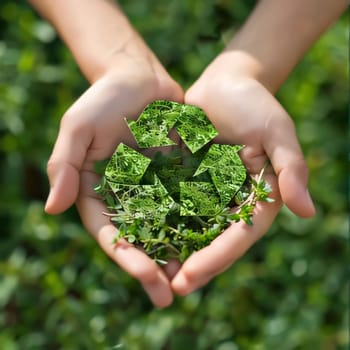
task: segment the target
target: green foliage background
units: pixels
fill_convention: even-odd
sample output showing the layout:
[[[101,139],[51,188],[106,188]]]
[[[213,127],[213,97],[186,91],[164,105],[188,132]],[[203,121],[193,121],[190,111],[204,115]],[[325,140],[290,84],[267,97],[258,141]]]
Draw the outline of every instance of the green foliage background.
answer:
[[[153,308],[138,283],[130,278],[106,257],[82,227],[74,208],[55,218],[42,213],[48,187],[45,169],[57,132],[61,115],[88,86],[68,52],[49,25],[40,19],[24,1],[2,0],[0,6],[0,159],[1,196],[0,205],[1,241],[0,252],[0,343],[2,349],[114,349],[199,349],[235,350],[240,349],[317,349],[328,350],[348,348],[348,217],[346,200],[348,171],[346,162],[348,91],[347,70],[348,20],[346,15],[316,44],[295,70],[278,94],[279,99],[295,120],[299,135],[311,172],[310,188],[319,212],[315,218],[302,220],[283,209],[271,230],[246,256],[204,288],[184,298],[178,298],[170,308],[159,310]],[[252,9],[253,1],[198,0],[178,1],[149,0],[145,1],[124,0],[120,2],[133,22],[176,79],[188,86],[222,47],[225,39],[236,30]]]

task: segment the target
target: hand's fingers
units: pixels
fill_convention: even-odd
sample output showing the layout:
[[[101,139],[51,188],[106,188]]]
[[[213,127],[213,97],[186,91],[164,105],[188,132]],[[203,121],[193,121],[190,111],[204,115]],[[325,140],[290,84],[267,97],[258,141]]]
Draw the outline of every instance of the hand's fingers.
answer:
[[[121,238],[117,244],[113,244],[113,240],[117,231],[115,227],[110,223],[110,219],[103,214],[106,209],[101,200],[92,191],[94,184],[98,183],[98,177],[94,174],[90,172],[82,172],[81,179],[80,193],[76,204],[83,223],[86,228],[92,235],[106,253],[109,256],[125,271],[140,282],[154,304],[159,307],[164,307],[170,305],[173,299],[173,295],[170,287],[170,283],[166,275],[159,266],[144,253]]]
[[[45,210],[51,214],[56,214],[65,210],[74,203],[77,197],[79,188],[79,172],[84,161],[87,151],[92,139],[92,135],[87,132],[81,132],[77,129],[74,129],[70,124],[62,122],[58,137],[47,167],[50,184],[50,193],[46,203]]]
[[[128,128],[121,118],[115,118],[120,115],[120,109],[123,109],[123,103],[119,104],[119,109],[115,107],[116,102],[102,78],[86,91],[69,109],[62,118],[59,132],[47,169],[50,182],[50,193],[46,205],[46,210],[48,213],[55,214],[63,211],[73,204],[78,195],[79,185],[79,176],[82,166],[93,168],[93,163],[87,159],[88,150],[90,160],[102,159],[110,154],[113,150],[116,141]],[[98,138],[98,134],[104,136]]]
[[[308,169],[298,142],[293,123],[281,107],[280,114],[276,117],[271,116],[267,123],[263,140],[263,146],[271,162],[277,176],[280,191],[283,202],[296,214],[302,217],[309,217],[315,215],[315,209],[307,188],[308,178]]]
[[[167,276],[169,280],[172,280],[173,278],[181,268],[181,264],[179,260],[175,259],[170,259],[167,264],[163,266],[163,270]]]
[[[69,109],[62,118],[59,133],[51,156],[49,160],[47,170],[50,183],[50,192],[45,209],[48,213],[53,214],[62,212],[74,203],[78,195],[80,171],[86,158],[87,152],[95,136],[96,132],[90,122],[96,114],[96,107],[99,115],[103,115],[106,111],[101,107],[108,105],[105,100],[109,97],[103,94],[103,83],[97,82],[94,86],[87,90]]]
[[[204,105],[207,115],[211,117],[220,133],[221,142],[230,142],[241,143],[247,146],[241,152],[245,165],[253,172],[258,172],[265,160],[265,151],[279,179],[280,190],[283,201],[296,214],[305,217],[311,216],[316,212],[307,189],[308,171],[297,138],[292,121],[286,112],[271,93],[255,80],[250,79],[236,80],[232,85],[232,80],[228,77],[228,85],[224,79],[218,86],[214,84],[199,84],[200,90],[191,88],[184,98],[186,102],[200,105]],[[201,89],[206,90],[208,85],[210,93],[204,100],[201,95]],[[222,95],[220,99],[212,98],[218,95]],[[216,87],[214,91],[211,86]]]
[[[190,256],[185,262],[182,267],[172,281],[172,288],[177,294],[186,295],[209,282],[215,276],[222,272],[230,266],[246,252],[268,229],[272,223],[281,206],[281,201],[278,193],[274,192],[270,196],[276,200],[272,203],[258,202],[256,206],[253,218],[253,226],[248,226],[242,222],[234,223],[218,237],[208,246]],[[276,189],[275,177],[270,175],[266,180]]]
[[[290,163],[281,170],[278,177],[278,181],[283,201],[288,207],[292,211],[296,214],[301,217],[310,217],[314,215],[316,211],[312,200],[307,187],[308,177],[308,170],[303,159],[301,161],[294,163],[295,164]]]
[[[152,101],[154,92],[151,88],[148,92],[143,86],[131,85],[127,82],[123,88],[107,77],[99,80],[84,93],[70,108],[62,119],[60,130],[54,149],[48,164],[48,174],[50,182],[50,194],[46,204],[46,212],[53,214],[61,212],[74,203],[78,193],[79,183],[79,173],[83,164],[85,168],[88,161],[91,169],[93,165],[91,161],[103,159],[109,157],[115,148],[118,140],[135,146],[135,141],[122,117],[126,116],[132,118],[137,116],[147,104]],[[165,89],[161,92],[166,97],[182,100],[182,89],[175,83],[171,89]],[[122,83],[126,76],[122,75],[119,78]],[[138,96],[136,104],[134,97]]]

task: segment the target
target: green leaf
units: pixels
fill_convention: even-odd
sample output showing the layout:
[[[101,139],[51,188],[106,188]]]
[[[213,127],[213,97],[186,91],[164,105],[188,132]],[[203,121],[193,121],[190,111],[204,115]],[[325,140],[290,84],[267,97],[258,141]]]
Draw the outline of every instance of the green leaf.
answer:
[[[127,239],[129,243],[134,243],[136,241],[136,237],[133,235],[129,235],[128,234]]]

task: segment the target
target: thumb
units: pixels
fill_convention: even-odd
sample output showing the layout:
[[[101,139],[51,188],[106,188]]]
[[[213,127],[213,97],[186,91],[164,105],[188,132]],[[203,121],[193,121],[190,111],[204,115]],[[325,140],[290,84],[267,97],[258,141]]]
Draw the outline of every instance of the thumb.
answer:
[[[264,148],[271,162],[278,179],[279,190],[283,201],[292,212],[301,217],[312,217],[315,213],[315,208],[307,187],[308,181],[308,168],[297,139],[294,124],[285,111],[283,116],[281,115],[276,118],[272,118],[266,127],[268,131],[264,137],[263,142]]]
[[[92,139],[88,133],[81,130],[78,125],[71,125],[67,119],[70,119],[63,116],[59,133],[52,153],[47,165],[47,173],[49,178],[50,188],[50,192],[45,207],[45,211],[50,214],[58,214],[69,208],[75,201],[78,195],[80,178],[80,171],[86,156],[87,151]]]
[[[311,197],[307,187],[308,179],[308,170],[304,159],[295,159],[281,169],[278,174],[278,182],[281,193],[282,200],[292,212],[301,217],[310,217],[315,215],[315,208]],[[278,164],[274,166],[278,169],[279,165]]]

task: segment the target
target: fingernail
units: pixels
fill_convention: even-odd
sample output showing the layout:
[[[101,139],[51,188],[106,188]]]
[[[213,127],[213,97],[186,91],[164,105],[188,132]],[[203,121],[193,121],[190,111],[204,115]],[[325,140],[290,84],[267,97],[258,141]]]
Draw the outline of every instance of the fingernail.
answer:
[[[178,273],[173,279],[171,284],[176,293],[180,295],[187,295],[188,293],[188,289],[187,282],[183,274],[182,273]]]
[[[52,191],[51,188],[45,204],[45,211],[48,211],[52,200]]]
[[[312,198],[308,189],[306,189],[306,198],[308,206],[311,210],[314,213],[311,215],[315,215],[316,211],[316,209]]]

